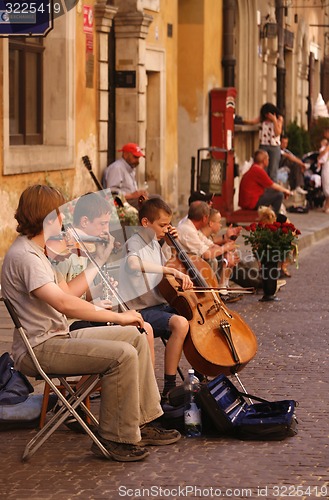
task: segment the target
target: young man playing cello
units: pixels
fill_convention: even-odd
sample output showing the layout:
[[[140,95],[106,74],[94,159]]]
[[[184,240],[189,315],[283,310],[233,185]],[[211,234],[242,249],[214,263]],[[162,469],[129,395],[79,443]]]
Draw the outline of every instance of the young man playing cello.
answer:
[[[179,280],[183,289],[193,288],[193,283],[187,275],[175,269],[165,266],[166,258],[159,243],[166,235],[168,231],[175,235],[175,230],[171,227],[172,210],[161,198],[152,198],[143,203],[139,212],[139,218],[141,227],[138,233],[134,234],[126,243],[126,257],[122,262],[120,270],[119,289],[125,300],[133,308],[140,311],[143,319],[152,325],[155,337],[164,336],[169,338],[165,349],[164,376],[164,386],[162,394],[164,399],[170,389],[176,385],[176,374],[182,351],[185,338],[189,330],[189,324],[185,317],[179,315],[175,309],[171,307],[156,289],[157,284],[161,281],[163,274],[170,274]]]
[[[73,295],[67,282],[58,278],[44,252],[45,242],[49,237],[60,234],[63,217],[58,208],[66,201],[57,189],[42,185],[34,185],[26,189],[21,195],[15,217],[18,223],[17,230],[19,235],[8,251],[3,262],[1,282],[3,296],[10,300],[16,310],[41,366],[49,373],[96,373],[103,373],[98,436],[114,461],[135,461],[144,459],[149,453],[143,445],[171,444],[181,438],[177,431],[166,431],[148,424],[163,414],[146,336],[135,327],[143,327],[144,322],[140,313],[133,311],[118,313],[100,308]],[[17,369],[30,376],[36,375],[33,363],[16,330],[12,351]],[[118,326],[88,328],[69,332],[67,316],[89,321],[114,323]],[[92,450],[97,456],[101,453],[98,447],[93,443]]]

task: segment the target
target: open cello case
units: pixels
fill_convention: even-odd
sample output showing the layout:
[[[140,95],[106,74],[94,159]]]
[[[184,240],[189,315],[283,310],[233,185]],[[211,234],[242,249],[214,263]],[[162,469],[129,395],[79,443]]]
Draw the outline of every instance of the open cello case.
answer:
[[[159,286],[161,292],[171,305],[190,321],[190,330],[184,345],[184,354],[193,368],[205,377],[196,396],[197,403],[201,409],[206,431],[210,430],[211,434],[227,435],[245,440],[281,440],[297,433],[297,422],[295,414],[296,402],[292,400],[270,401],[248,394],[238,374],[255,355],[257,351],[257,340],[251,329],[237,313],[229,309],[220,296],[217,280],[209,265],[198,257],[188,255],[169,233],[169,239],[177,254],[165,265],[175,267],[188,273],[195,286],[193,290],[180,290],[172,276],[167,276]],[[182,386],[169,392],[168,403],[163,405],[165,424],[167,415],[171,426],[176,417],[183,417],[184,399],[184,390]],[[238,389],[228,377],[233,375],[243,390]],[[182,421],[179,426],[182,430]]]

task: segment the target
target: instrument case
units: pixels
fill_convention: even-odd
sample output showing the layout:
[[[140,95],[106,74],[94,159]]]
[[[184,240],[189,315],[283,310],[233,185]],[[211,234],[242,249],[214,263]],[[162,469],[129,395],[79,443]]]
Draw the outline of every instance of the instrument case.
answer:
[[[295,414],[296,401],[290,400],[286,400],[270,402],[258,397],[240,392],[228,378],[224,375],[219,375],[208,383],[202,384],[200,391],[197,395],[198,403],[202,410],[204,416],[210,418],[217,431],[221,434],[230,434],[234,437],[244,440],[281,440],[287,437],[297,434],[297,422]],[[250,398],[260,402],[249,404],[246,398]]]

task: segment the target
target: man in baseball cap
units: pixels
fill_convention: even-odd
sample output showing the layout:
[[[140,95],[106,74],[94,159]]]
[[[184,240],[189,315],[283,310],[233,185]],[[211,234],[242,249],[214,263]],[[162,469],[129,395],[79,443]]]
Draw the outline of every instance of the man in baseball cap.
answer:
[[[123,194],[128,202],[130,204],[136,208],[138,208],[138,200],[141,196],[148,197],[148,193],[144,190],[138,189],[136,178],[136,169],[139,164],[140,157],[145,157],[139,145],[135,143],[128,143],[124,145],[117,151],[122,152],[122,157],[111,164],[104,171],[102,183],[104,188],[110,188],[113,194]]]
[[[120,149],[117,151],[122,152],[131,153],[135,158],[144,157],[146,156],[143,154],[141,149],[137,144],[133,143],[127,143]]]

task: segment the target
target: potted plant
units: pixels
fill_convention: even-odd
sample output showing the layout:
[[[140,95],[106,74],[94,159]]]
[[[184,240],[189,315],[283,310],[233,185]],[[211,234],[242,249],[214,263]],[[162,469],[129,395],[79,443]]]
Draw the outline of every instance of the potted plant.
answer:
[[[262,301],[276,300],[275,296],[277,281],[279,274],[278,264],[285,261],[291,253],[296,247],[298,237],[301,233],[291,222],[280,222],[266,223],[258,222],[246,227],[249,234],[243,236],[245,241],[245,245],[250,245],[254,256],[261,264],[264,295]]]

